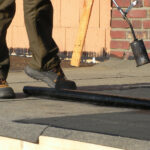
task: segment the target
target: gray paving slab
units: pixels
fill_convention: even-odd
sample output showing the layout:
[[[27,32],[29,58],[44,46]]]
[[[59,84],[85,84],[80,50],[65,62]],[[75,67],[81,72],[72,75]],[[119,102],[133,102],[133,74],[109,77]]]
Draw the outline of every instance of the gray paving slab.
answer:
[[[51,98],[28,97],[24,95],[22,90],[24,86],[40,86],[47,87],[47,85],[41,82],[32,79],[26,76],[23,71],[14,72],[14,71],[9,73],[8,82],[13,88],[17,95],[16,99],[10,99],[8,100],[0,99],[0,136],[3,136],[21,139],[26,141],[37,142],[38,136],[43,135],[70,139],[104,145],[108,146],[112,146],[129,150],[149,150],[150,144],[149,137],[149,110],[143,111],[138,109],[124,108],[105,106],[87,103],[60,100]],[[64,69],[65,72],[68,78],[75,81],[80,89],[105,93],[111,93],[141,97],[150,98],[150,94],[149,90],[150,84],[150,65],[148,64],[137,68],[135,62],[115,59],[111,59],[111,60],[98,64],[92,67],[70,68]],[[26,122],[21,121],[26,119]]]

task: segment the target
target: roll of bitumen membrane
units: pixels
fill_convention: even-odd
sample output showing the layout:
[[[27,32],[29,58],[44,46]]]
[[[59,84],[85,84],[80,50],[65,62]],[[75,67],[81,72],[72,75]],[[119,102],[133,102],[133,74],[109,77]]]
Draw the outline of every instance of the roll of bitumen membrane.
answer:
[[[65,89],[61,90],[57,90],[49,88],[43,87],[39,87],[25,86],[23,90],[25,94],[32,96],[43,97],[49,98],[51,97],[56,98],[62,100],[71,100],[81,102],[85,102],[96,103],[101,105],[118,106],[130,107],[135,108],[150,109],[150,100],[142,98],[127,97],[114,95],[106,94],[102,94],[91,92],[79,90],[67,90]]]

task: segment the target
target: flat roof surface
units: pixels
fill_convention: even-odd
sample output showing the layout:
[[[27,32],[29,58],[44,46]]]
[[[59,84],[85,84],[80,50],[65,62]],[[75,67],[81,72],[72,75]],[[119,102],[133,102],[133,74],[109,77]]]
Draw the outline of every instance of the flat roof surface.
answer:
[[[9,72],[8,83],[13,88],[17,95],[16,99],[0,99],[0,136],[9,137],[36,143],[40,135],[44,135],[48,136],[74,140],[79,141],[92,143],[107,146],[129,150],[147,150],[150,146],[150,116],[149,118],[150,110],[115,106],[107,106],[100,104],[96,104],[88,102],[84,102],[60,99],[45,97],[37,97],[25,95],[22,90],[24,86],[38,86],[47,87],[47,85],[39,81],[30,78],[22,71],[14,71]],[[84,90],[109,94],[114,94],[124,96],[140,97],[142,99],[150,99],[150,64],[145,65],[137,68],[135,62],[132,60],[122,60],[114,58],[91,67],[69,68],[64,68],[64,72],[68,78],[76,82],[79,90]]]

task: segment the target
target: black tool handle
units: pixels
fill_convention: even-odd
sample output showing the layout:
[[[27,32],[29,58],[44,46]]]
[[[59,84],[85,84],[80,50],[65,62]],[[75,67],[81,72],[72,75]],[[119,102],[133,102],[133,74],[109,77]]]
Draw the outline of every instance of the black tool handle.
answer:
[[[115,4],[117,8],[120,12],[122,15],[124,19],[124,21],[125,19],[128,24],[131,30],[133,37],[134,41],[138,40],[137,39],[132,25],[130,21],[127,17],[126,14],[120,6],[119,8],[119,6],[115,0],[112,0],[114,4]]]

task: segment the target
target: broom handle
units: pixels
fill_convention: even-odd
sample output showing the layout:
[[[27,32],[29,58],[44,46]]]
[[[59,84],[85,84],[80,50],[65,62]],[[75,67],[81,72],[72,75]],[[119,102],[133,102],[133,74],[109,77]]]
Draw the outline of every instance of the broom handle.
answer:
[[[82,15],[81,15],[79,27],[76,39],[73,52],[72,56],[71,65],[74,66],[79,67],[82,53],[83,48],[85,40],[87,30],[89,22],[90,16],[92,9],[92,5],[93,7],[94,0],[84,0],[84,4],[83,11]]]

